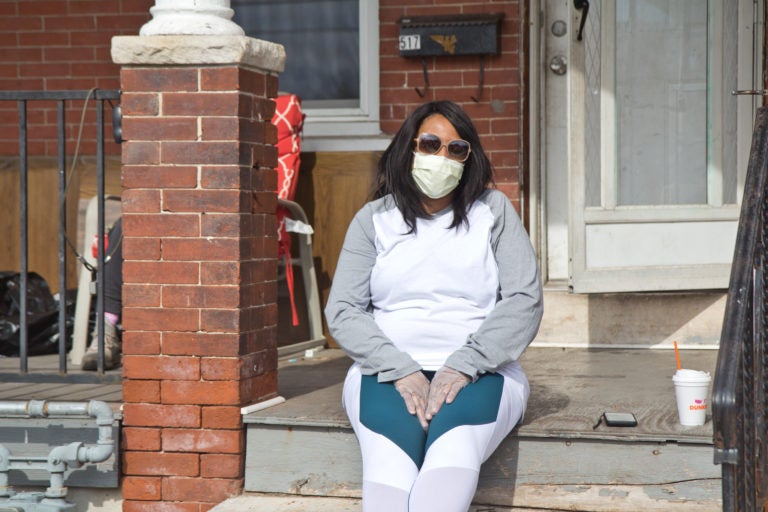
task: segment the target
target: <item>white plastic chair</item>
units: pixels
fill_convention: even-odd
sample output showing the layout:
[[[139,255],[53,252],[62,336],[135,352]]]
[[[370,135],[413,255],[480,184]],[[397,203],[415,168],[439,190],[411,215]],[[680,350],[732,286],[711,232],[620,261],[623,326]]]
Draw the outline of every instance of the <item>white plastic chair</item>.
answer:
[[[87,348],[89,323],[92,295],[91,287],[92,279],[91,273],[80,264],[78,285],[75,309],[75,316],[72,340],[72,347],[69,353],[70,362],[78,367]],[[96,269],[98,263],[92,254],[91,247],[98,228],[98,197],[94,196],[89,200],[85,214],[84,233],[81,253],[84,259]],[[105,205],[105,225],[110,226],[120,215],[120,197],[109,195],[104,197]]]

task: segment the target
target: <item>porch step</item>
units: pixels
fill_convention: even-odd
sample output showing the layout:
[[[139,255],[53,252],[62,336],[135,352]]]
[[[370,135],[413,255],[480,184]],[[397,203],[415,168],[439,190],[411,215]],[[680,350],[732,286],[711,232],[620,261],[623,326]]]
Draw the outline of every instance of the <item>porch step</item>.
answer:
[[[683,427],[678,424],[671,377],[675,369],[674,355],[670,351],[530,348],[521,360],[531,383],[531,398],[524,423],[512,433],[482,469],[475,503],[490,506],[592,511],[638,510],[713,511],[721,509],[720,468],[713,464],[712,430],[711,421],[700,427]],[[244,417],[247,427],[245,491],[251,493],[357,498],[361,496],[361,466],[358,444],[340,404],[341,386],[348,361],[328,350],[323,359],[308,363],[300,360],[281,370],[281,387],[288,395],[286,403]],[[604,410],[633,412],[640,422],[636,428],[594,426]],[[687,367],[714,372],[716,350],[686,350],[682,356]],[[310,378],[316,373],[329,385],[307,393],[292,396],[292,378]]]
[[[539,332],[533,346],[608,347],[639,348],[643,347],[670,348],[676,340],[680,346],[696,348],[716,348],[719,344],[727,294],[723,291],[662,293],[572,294],[564,284],[550,283],[544,289],[544,314]]]
[[[275,512],[357,512],[361,510],[361,500],[353,498],[333,498],[317,496],[312,497],[302,496],[295,496],[273,495],[257,493],[248,493],[231,499],[213,508],[210,512],[262,512],[266,511]],[[557,512],[556,510],[539,508],[535,509],[510,508],[506,507],[489,509],[486,505],[471,506],[470,512]]]
[[[360,500],[351,498],[308,497],[302,496],[280,496],[264,494],[248,494],[232,498],[214,507],[210,512],[262,512],[266,511],[275,512],[358,512],[361,508]]]

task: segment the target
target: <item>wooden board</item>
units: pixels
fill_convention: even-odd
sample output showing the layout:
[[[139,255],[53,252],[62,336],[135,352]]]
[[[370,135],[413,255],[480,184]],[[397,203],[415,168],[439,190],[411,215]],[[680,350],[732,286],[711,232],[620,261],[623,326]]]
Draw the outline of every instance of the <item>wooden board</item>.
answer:
[[[28,161],[28,260],[29,270],[41,274],[46,280],[53,293],[58,292],[59,285],[58,276],[58,164],[56,158],[40,157],[30,157]],[[20,182],[19,159],[15,157],[1,157],[0,162],[0,188],[3,192],[3,200],[0,204],[0,236],[4,242],[0,247],[0,271],[20,271]],[[81,157],[74,168],[70,159],[67,170],[68,187],[66,212],[67,218],[67,234],[80,251],[81,245],[78,239],[78,222],[79,200],[96,195],[96,157]],[[120,182],[120,157],[107,157],[105,161],[105,190],[107,194],[120,195],[122,188]],[[77,287],[77,261],[70,250],[67,256],[67,288]]]
[[[671,377],[676,370],[674,353],[667,350],[645,350],[528,348],[521,361],[532,388],[524,423],[516,429],[517,434],[533,437],[575,438],[637,441],[712,443],[711,416],[701,427],[684,427],[679,425]],[[245,417],[245,422],[276,424],[318,426],[349,426],[341,404],[341,384],[350,362],[336,351],[326,351],[328,355],[315,361],[321,379],[312,382],[313,362],[282,363],[278,385],[281,389],[294,390],[286,403]],[[689,368],[708,371],[713,375],[718,352],[711,350],[690,350],[682,352],[682,359]],[[630,428],[600,426],[593,428],[605,410],[633,412],[638,420],[638,426]],[[305,382],[310,393],[294,397],[297,383]],[[316,389],[321,382],[326,382],[326,388]]]
[[[563,507],[577,496],[588,498],[593,507],[583,510],[669,510],[670,502],[696,502],[700,507],[683,510],[715,510],[720,495],[719,468],[712,463],[712,450],[710,446],[687,443],[618,442],[579,439],[569,440],[510,436],[483,466],[475,502],[506,506],[542,506]],[[362,467],[356,439],[351,430],[342,428],[265,425],[250,424],[248,428],[245,491],[343,497],[359,497],[362,489]],[[628,499],[637,500],[644,494],[646,508],[622,508],[616,504],[626,504]]]
[[[26,376],[18,374],[19,370],[19,358],[13,357],[0,357],[0,373],[4,375],[0,383],[0,400],[42,400],[75,401],[100,400],[110,404],[117,413],[122,402],[122,385],[117,378],[117,383],[94,383],[62,382],[65,378],[58,374],[58,354],[34,356],[28,359],[28,366],[29,372]],[[68,373],[74,379],[83,376],[91,377],[95,376],[95,372],[83,372],[76,366],[68,365]],[[119,377],[121,368],[107,372],[108,375]],[[37,374],[38,382],[33,381]],[[46,381],[45,377],[52,378]]]
[[[321,305],[321,309],[325,306],[341,248],[348,226],[355,214],[369,198],[375,178],[376,168],[380,153],[374,152],[332,152],[314,153],[302,153],[302,159],[295,199],[306,212],[309,222],[314,227],[313,248]],[[326,337],[331,347],[338,347],[325,328]]]

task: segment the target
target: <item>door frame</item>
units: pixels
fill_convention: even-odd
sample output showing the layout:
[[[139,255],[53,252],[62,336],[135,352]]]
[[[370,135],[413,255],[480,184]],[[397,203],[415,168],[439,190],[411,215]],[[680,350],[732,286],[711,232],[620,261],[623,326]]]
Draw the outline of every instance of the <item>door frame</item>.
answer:
[[[542,184],[546,175],[541,154],[543,146],[542,140],[546,135],[543,129],[542,117],[544,110],[544,96],[541,91],[542,85],[542,70],[544,54],[542,50],[543,38],[541,37],[542,25],[540,2],[546,0],[530,0],[529,9],[528,31],[529,37],[529,59],[527,64],[529,81],[528,88],[529,113],[528,118],[528,125],[529,139],[527,160],[528,164],[527,169],[528,197],[521,200],[521,204],[527,204],[529,221],[528,230],[529,236],[537,257],[543,284],[548,282],[546,235],[546,206]]]

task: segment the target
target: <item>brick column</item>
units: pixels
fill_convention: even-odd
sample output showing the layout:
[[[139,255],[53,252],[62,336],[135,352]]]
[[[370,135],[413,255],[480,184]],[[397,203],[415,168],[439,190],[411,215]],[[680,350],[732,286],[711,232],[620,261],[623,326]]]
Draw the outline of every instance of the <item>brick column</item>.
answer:
[[[271,123],[279,73],[286,59],[282,46],[241,36],[170,36],[115,37],[112,44],[112,57],[121,67],[123,130],[122,161],[124,254],[123,321],[123,511],[203,512],[243,489],[245,436],[239,408],[277,395],[276,305],[277,254],[275,217],[276,199],[276,132]]]

